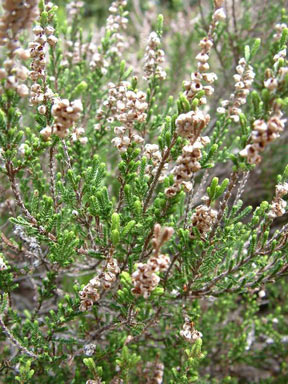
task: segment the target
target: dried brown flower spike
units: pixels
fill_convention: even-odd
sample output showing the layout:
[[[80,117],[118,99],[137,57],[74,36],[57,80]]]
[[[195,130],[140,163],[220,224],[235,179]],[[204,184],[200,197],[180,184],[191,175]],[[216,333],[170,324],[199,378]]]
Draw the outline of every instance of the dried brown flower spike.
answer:
[[[132,280],[134,287],[132,290],[132,293],[137,296],[143,296],[144,298],[148,298],[153,290],[155,289],[160,281],[160,277],[156,273],[166,271],[169,267],[170,263],[170,259],[168,255],[159,254],[160,250],[164,243],[170,239],[174,232],[173,228],[169,227],[165,227],[162,229],[160,225],[156,224],[154,228],[154,235],[152,241],[153,253],[147,263],[140,263],[137,265],[137,269],[132,275]]]

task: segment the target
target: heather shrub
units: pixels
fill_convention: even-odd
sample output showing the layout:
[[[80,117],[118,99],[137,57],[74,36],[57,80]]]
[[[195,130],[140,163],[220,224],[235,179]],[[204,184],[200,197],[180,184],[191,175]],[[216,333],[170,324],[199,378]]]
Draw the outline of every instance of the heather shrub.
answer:
[[[164,1],[160,2],[116,0],[112,2],[83,1],[2,0],[0,18],[0,237],[0,382],[5,383],[110,384],[125,383],[288,383],[287,356],[288,331],[287,314],[288,229],[287,222],[288,168],[286,121],[288,105],[288,66],[287,57],[288,23],[284,1],[219,0],[209,1]]]

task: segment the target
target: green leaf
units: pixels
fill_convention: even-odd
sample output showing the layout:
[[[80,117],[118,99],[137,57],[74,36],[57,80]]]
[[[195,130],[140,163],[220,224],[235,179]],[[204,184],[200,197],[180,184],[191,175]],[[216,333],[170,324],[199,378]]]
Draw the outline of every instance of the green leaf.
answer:
[[[247,63],[249,62],[251,56],[250,52],[250,48],[247,44],[244,49],[244,56]]]
[[[251,59],[256,55],[260,47],[261,43],[261,39],[260,38],[256,38],[254,42],[251,49],[250,58]]]
[[[157,25],[156,30],[157,34],[161,37],[163,32],[163,26],[164,18],[162,14],[161,14],[159,15],[158,16],[157,21]]]

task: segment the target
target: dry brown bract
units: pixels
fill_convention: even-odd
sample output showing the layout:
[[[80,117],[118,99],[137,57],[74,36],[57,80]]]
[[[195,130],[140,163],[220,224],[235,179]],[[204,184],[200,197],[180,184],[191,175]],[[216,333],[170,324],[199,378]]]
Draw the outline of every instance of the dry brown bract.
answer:
[[[276,115],[270,118],[267,123],[263,120],[256,120],[253,124],[253,129],[251,135],[251,142],[253,143],[247,145],[240,153],[241,156],[246,158],[249,164],[258,164],[261,162],[261,158],[260,153],[264,151],[265,147],[270,143],[278,138],[280,134],[284,129],[286,120],[281,118],[282,114],[279,110],[278,115]]]
[[[69,129],[73,127],[73,124],[79,120],[81,113],[83,109],[82,103],[80,99],[71,102],[66,99],[61,99],[56,101],[52,108],[52,114],[54,118],[54,124],[53,128],[47,127],[40,133],[44,136],[53,133],[62,138],[66,137]]]
[[[12,51],[18,47],[17,36],[21,30],[29,28],[34,20],[38,14],[38,0],[28,0],[24,1],[20,0],[3,0],[2,6],[5,11],[4,15],[1,17],[0,26],[0,45],[6,45],[8,49]]]
[[[102,272],[97,276],[90,280],[88,284],[84,287],[82,291],[79,292],[80,302],[80,311],[84,311],[91,310],[93,306],[94,302],[98,301],[100,299],[99,288],[101,287],[106,290],[109,289],[116,280],[117,276],[120,272],[120,268],[119,268],[117,260],[114,258],[110,258],[107,263]]]
[[[192,216],[192,224],[190,228],[190,235],[193,239],[195,236],[193,232],[193,227],[197,228],[201,235],[201,236],[206,237],[207,233],[211,231],[214,224],[217,218],[217,214],[218,214],[217,210],[211,208],[210,206],[204,204],[198,206]]]
[[[175,168],[173,169],[174,179],[175,180],[173,185],[165,190],[165,192],[168,197],[172,197],[176,195],[180,190],[183,185],[185,191],[188,192],[192,190],[192,186],[191,179],[194,173],[201,169],[201,165],[199,161],[202,156],[201,149],[210,142],[209,137],[199,137],[193,145],[188,145],[184,146],[182,150],[182,154],[177,160]]]
[[[146,380],[146,384],[160,384],[163,382],[164,370],[164,364],[160,362],[156,361],[157,362],[148,362],[143,372]]]
[[[161,65],[164,61],[164,51],[161,49],[159,49],[160,43],[160,39],[156,32],[151,32],[148,39],[148,43],[146,48],[144,60],[145,61],[144,68],[144,79],[148,80],[154,77],[154,76],[163,81],[167,76],[165,71]]]
[[[154,228],[154,236],[152,240],[153,253],[147,263],[139,263],[137,266],[137,270],[132,274],[132,278],[133,286],[132,293],[137,296],[142,296],[146,299],[150,296],[151,292],[155,289],[160,281],[160,278],[157,273],[165,271],[169,268],[170,263],[170,259],[168,255],[160,254],[160,249],[164,243],[170,239],[174,232],[173,228],[169,227],[165,227],[162,229],[160,225],[156,224]]]
[[[282,184],[278,184],[276,187],[275,196],[272,202],[269,214],[269,217],[273,219],[277,217],[280,217],[284,215],[286,211],[287,202],[283,199],[281,198],[286,195],[287,195],[288,191],[288,183],[284,183]]]

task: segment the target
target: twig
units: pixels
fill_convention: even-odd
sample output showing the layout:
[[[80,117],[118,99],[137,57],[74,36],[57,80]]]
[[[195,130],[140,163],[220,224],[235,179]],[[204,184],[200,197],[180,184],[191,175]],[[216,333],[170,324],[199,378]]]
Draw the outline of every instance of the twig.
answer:
[[[56,210],[57,205],[56,198],[55,179],[54,158],[54,145],[55,144],[51,145],[49,153],[49,167],[50,175],[51,191],[55,212]]]
[[[164,154],[157,170],[156,174],[150,187],[148,191],[147,197],[144,203],[143,209],[143,213],[145,213],[148,207],[149,203],[151,199],[155,188],[157,184],[162,171],[164,166],[166,162],[169,157],[171,150],[175,143],[177,138],[175,132],[170,145]]]
[[[50,240],[55,241],[56,241],[56,237],[52,234],[45,230],[44,226],[39,225],[36,219],[29,211],[26,207],[19,192],[17,187],[15,178],[15,174],[12,163],[9,161],[7,161],[6,166],[7,174],[10,181],[12,190],[15,196],[15,197],[17,204],[21,209],[30,222],[38,229],[40,234],[47,236]]]
[[[30,357],[32,357],[37,359],[41,356],[39,356],[32,352],[27,349],[27,348],[20,344],[20,342],[14,337],[10,331],[6,326],[3,321],[2,317],[0,315],[0,325],[4,333],[16,347]]]

